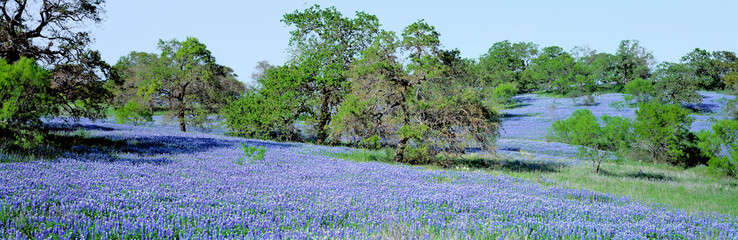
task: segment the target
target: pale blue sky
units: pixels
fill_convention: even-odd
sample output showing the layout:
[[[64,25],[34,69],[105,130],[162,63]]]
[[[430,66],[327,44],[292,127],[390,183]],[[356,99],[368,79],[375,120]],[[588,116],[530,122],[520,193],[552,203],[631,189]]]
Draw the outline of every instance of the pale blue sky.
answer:
[[[92,30],[96,42],[93,47],[101,52],[104,59],[112,64],[131,51],[158,52],[156,45],[159,39],[184,39],[188,36],[196,37],[210,49],[219,63],[234,68],[242,82],[251,83],[250,75],[258,61],[266,60],[276,66],[285,63],[290,28],[280,21],[283,14],[311,6],[316,3],[324,7],[334,6],[346,16],[354,16],[355,11],[363,11],[377,16],[384,29],[400,32],[406,25],[423,18],[441,33],[441,41],[446,49],[459,48],[463,57],[476,58],[486,52],[493,43],[505,40],[534,42],[542,47],[556,45],[568,50],[585,44],[600,52],[614,53],[620,41],[624,39],[637,39],[646,48],[652,50],[657,61],[675,61],[696,47],[710,51],[723,50],[738,52],[738,1],[729,0],[719,1],[715,0],[685,1],[678,0],[576,1],[476,1],[384,0],[362,1],[306,1],[302,0],[252,1],[220,0],[209,1],[193,0],[109,0],[107,4],[107,20],[100,26]]]

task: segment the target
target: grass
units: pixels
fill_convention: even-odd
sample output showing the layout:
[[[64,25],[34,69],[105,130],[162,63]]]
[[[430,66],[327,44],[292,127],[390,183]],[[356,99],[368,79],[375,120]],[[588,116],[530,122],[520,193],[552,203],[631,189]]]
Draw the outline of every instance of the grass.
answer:
[[[593,169],[589,162],[584,162],[578,166],[570,166],[554,163],[544,163],[494,158],[490,156],[468,155],[453,159],[453,165],[451,169],[459,171],[481,171],[496,175],[504,175],[526,179],[548,187],[560,187],[572,189],[582,189],[627,197],[631,199],[646,203],[669,205],[690,213],[703,212],[714,212],[738,216],[738,179],[717,179],[707,174],[706,167],[700,167],[685,169],[664,164],[655,164],[627,161],[614,163],[610,162],[604,162],[598,175],[593,173]],[[375,161],[393,163],[387,150],[359,150],[349,153],[333,153],[329,156],[359,162]],[[427,169],[440,169],[441,167],[434,165],[422,165]]]
[[[591,166],[585,163],[581,166],[561,168],[559,172],[521,172],[499,171],[493,173],[503,174],[525,178],[541,183],[542,185],[563,187],[573,189],[585,189],[598,192],[625,196],[638,201],[649,203],[670,205],[691,213],[700,212],[715,212],[738,216],[738,180],[732,179],[716,179],[707,175],[705,167],[698,167],[685,170],[666,165],[659,165],[631,162],[618,163],[604,163],[599,175],[594,174]],[[555,182],[543,181],[547,178],[555,180]]]

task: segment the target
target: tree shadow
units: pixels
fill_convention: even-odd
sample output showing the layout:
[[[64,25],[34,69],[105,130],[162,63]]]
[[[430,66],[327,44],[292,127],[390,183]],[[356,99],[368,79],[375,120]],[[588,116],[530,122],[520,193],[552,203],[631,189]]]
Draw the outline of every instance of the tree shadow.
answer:
[[[46,123],[46,127],[49,131],[54,132],[66,132],[82,130],[91,131],[112,131],[116,130],[115,128],[107,127],[94,124],[90,124],[72,123],[72,124],[60,122],[53,122],[51,123]]]
[[[529,103],[526,103],[518,101],[507,105],[505,105],[505,109],[512,109],[521,108],[533,105]]]
[[[533,114],[535,113],[518,114],[502,113],[500,117],[503,118],[514,120],[517,120],[524,117],[533,117],[540,114],[537,113]]]
[[[713,109],[718,109],[720,106],[718,104],[704,103],[700,103],[696,104],[684,104],[681,106],[695,113],[701,113],[705,114],[706,113],[710,113],[714,112]]]
[[[662,174],[656,173],[642,172],[644,171],[639,170],[636,172],[616,173],[607,171],[603,169],[600,169],[600,173],[606,176],[617,177],[622,177],[638,179],[644,180],[659,181],[675,181],[674,177],[670,177]]]
[[[242,144],[265,147],[271,149],[282,149],[296,147],[294,143],[284,143],[268,142],[255,140],[225,139],[215,137],[200,136],[147,134],[146,129],[135,128],[128,131],[141,131],[132,137],[116,135],[90,136],[85,132],[80,130],[103,131],[113,131],[119,129],[91,124],[55,124],[48,128],[57,132],[48,136],[49,144],[24,153],[30,156],[51,160],[62,158],[93,162],[126,162],[134,164],[151,164],[158,165],[169,164],[173,162],[172,158],[166,155],[193,154],[206,152],[219,148],[238,148]]]
[[[486,158],[463,158],[461,159],[455,159],[453,163],[456,166],[465,166],[470,168],[498,170],[516,172],[542,172],[549,173],[558,172],[568,165],[564,163],[543,161],[525,161],[510,159],[493,160]]]

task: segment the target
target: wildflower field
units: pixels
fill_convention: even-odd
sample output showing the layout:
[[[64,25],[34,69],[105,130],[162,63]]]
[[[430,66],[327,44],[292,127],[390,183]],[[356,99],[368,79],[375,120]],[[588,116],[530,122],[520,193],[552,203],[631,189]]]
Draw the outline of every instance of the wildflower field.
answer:
[[[173,126],[159,124],[143,127],[138,127],[100,122],[83,122],[77,125],[58,123],[59,128],[69,133],[109,141],[109,145],[81,144],[51,160],[22,159],[4,155],[0,168],[0,238],[7,239],[297,239],[645,239],[738,239],[738,218],[730,215],[704,212],[691,213],[666,205],[648,204],[623,196],[544,185],[523,178],[491,174],[481,171],[429,170],[425,168],[376,162],[356,162],[330,157],[332,153],[351,153],[355,149],[251,140],[208,133],[181,133]],[[507,111],[498,153],[526,161],[553,161],[568,165],[581,164],[574,156],[577,147],[544,141],[546,130],[553,120],[566,118],[577,106],[567,99],[555,99],[526,95],[520,97],[521,106]],[[601,114],[633,116],[633,108],[614,109],[608,101],[618,101],[617,96],[599,96],[599,105],[587,108]],[[712,110],[710,116],[696,116],[706,118],[720,118],[718,95],[709,95],[704,105]],[[264,147],[263,158],[243,153],[245,147]],[[702,129],[709,121],[698,121],[692,127]]]

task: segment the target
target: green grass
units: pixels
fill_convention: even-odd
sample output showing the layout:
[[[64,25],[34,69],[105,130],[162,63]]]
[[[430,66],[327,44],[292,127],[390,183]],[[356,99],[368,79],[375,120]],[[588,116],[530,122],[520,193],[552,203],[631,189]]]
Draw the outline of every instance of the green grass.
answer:
[[[717,179],[707,174],[706,166],[686,169],[663,164],[653,164],[628,161],[615,163],[606,162],[602,164],[599,175],[594,174],[591,166],[587,161],[578,166],[566,166],[558,164],[550,164],[494,158],[482,155],[465,155],[453,160],[452,170],[461,171],[481,171],[496,175],[504,175],[526,179],[548,187],[560,187],[572,189],[581,189],[623,196],[645,203],[664,204],[678,208],[690,213],[703,212],[714,212],[738,216],[738,179]],[[341,153],[331,154],[332,157],[359,162],[376,161],[393,163],[387,150],[358,150],[351,153]],[[427,169],[441,169],[441,167],[434,165],[422,165]]]

